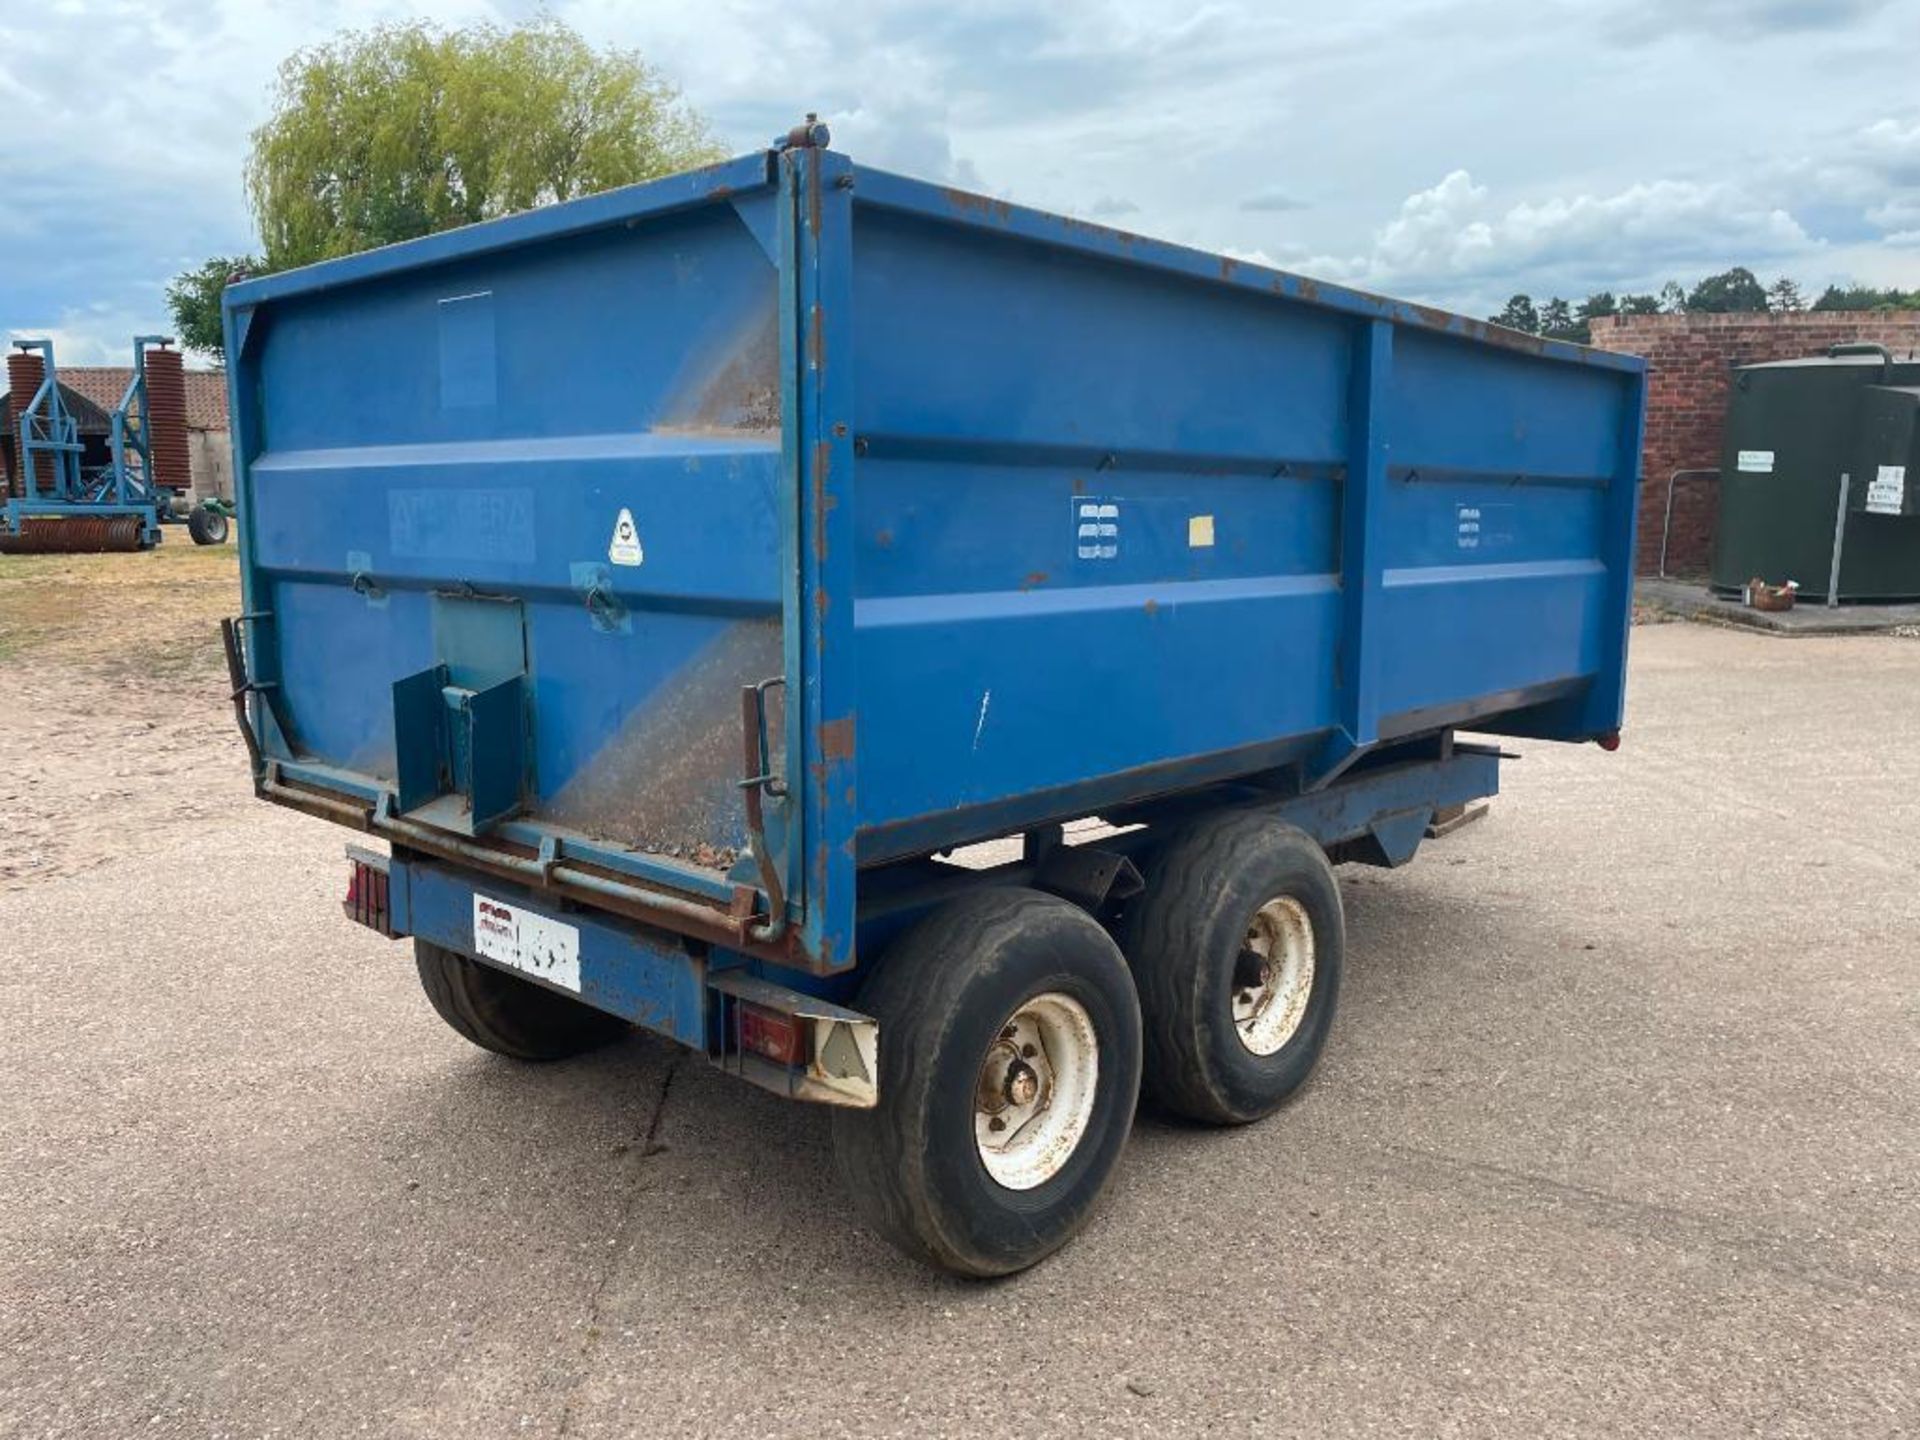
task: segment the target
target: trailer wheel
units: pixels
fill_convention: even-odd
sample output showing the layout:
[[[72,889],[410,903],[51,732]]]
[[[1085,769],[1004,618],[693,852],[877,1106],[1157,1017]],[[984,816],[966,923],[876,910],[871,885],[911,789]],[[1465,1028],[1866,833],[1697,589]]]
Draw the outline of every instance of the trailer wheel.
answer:
[[[187,515],[187,529],[194,544],[203,546],[223,544],[227,539],[229,528],[227,517],[221,513],[203,506],[195,506]]]
[[[628,1029],[626,1021],[539,985],[472,960],[456,952],[417,937],[414,941],[416,966],[428,1000],[443,1020],[460,1035],[481,1048],[524,1061],[550,1061],[577,1055],[612,1041]]]
[[[910,1255],[950,1272],[979,1279],[1029,1268],[1067,1242],[1088,1218],[1125,1146],[1137,1098],[1141,1063],[1140,1009],[1126,965],[1109,936],[1089,915],[1063,900],[1026,889],[1004,888],[969,895],[939,907],[891,945],[859,992],[858,1006],[879,1022],[879,1106],[872,1111],[835,1111],[834,1142],[839,1168],[854,1204],[877,1230]]]
[[[1332,868],[1320,846],[1301,830],[1265,816],[1232,815],[1203,822],[1176,835],[1149,857],[1143,873],[1147,887],[1122,918],[1118,933],[1141,996],[1146,1045],[1144,1088],[1161,1108],[1207,1124],[1242,1124],[1272,1113],[1304,1083],[1319,1058],[1336,1010],[1344,947],[1343,911]]]

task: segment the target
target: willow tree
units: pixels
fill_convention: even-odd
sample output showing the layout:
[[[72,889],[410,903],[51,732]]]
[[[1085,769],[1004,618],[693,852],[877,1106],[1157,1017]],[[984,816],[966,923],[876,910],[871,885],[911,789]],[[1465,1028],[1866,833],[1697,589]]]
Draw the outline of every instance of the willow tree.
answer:
[[[682,101],[675,87],[633,50],[595,49],[564,23],[545,17],[509,30],[487,25],[449,30],[422,21],[349,32],[288,57],[277,74],[271,117],[254,133],[244,180],[262,251],[248,266],[257,273],[294,267],[652,178],[718,159],[721,154],[704,120]],[[199,349],[218,349],[218,332],[208,333],[202,304],[191,314],[175,311],[183,340]],[[204,265],[175,281],[182,301],[204,300],[212,271]]]

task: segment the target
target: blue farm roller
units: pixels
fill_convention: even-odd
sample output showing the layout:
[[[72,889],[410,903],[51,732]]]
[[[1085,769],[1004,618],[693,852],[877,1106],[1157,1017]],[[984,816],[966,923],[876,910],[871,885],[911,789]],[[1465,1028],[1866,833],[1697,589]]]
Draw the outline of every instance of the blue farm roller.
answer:
[[[259,795],[389,841],[390,854],[354,850],[348,914],[388,936],[410,936],[428,998],[468,1040],[524,1059],[567,1055],[639,1023],[782,1095],[830,1104],[850,1203],[912,1254],[965,1275],[1017,1270],[1062,1244],[1087,1213],[1121,1148],[1140,1087],[1200,1121],[1237,1124],[1271,1112],[1310,1071],[1331,1023],[1344,941],[1334,863],[1403,864],[1440,815],[1497,789],[1498,753],[1455,730],[1613,744],[1621,721],[1643,389],[1642,364],[858,166],[811,119],[767,151],[672,178],[235,286],[226,295],[246,606],[225,637]]]

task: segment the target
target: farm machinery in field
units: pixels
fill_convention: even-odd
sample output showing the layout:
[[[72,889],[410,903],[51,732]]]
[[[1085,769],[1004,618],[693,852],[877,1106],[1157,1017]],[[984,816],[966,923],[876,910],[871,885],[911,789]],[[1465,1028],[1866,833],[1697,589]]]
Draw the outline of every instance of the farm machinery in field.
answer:
[[[0,553],[74,553],[146,550],[159,543],[162,523],[184,523],[196,544],[219,544],[226,539],[233,509],[216,497],[188,506],[178,497],[190,479],[182,357],[166,336],[136,336],[131,377],[118,405],[106,415],[105,435],[83,436],[71,394],[61,383],[51,340],[16,340],[8,366],[11,394],[12,481],[0,494]]]

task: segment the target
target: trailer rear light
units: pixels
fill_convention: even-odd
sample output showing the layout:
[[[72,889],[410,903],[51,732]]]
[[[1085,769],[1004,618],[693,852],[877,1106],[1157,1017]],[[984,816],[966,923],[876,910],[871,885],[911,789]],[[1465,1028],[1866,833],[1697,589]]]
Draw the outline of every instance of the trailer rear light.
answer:
[[[804,1067],[807,1062],[807,1025],[802,1019],[743,1002],[738,1011],[740,1044],[742,1049],[758,1055],[774,1063],[790,1067]]]
[[[343,912],[349,920],[367,927],[388,938],[396,938],[391,924],[390,883],[385,858],[357,851],[356,847],[349,847],[349,881],[342,905]]]
[[[872,1017],[762,979],[741,966],[708,973],[707,982],[711,1023],[708,1038],[708,1057],[720,1067],[772,1092],[810,1101],[857,1108],[873,1108],[878,1098],[878,1023]]]
[[[1597,742],[1602,751],[1613,752],[1620,748],[1621,742],[1620,732],[1614,731],[1602,735],[1597,738]]]

